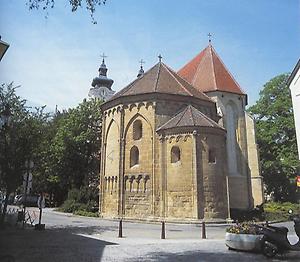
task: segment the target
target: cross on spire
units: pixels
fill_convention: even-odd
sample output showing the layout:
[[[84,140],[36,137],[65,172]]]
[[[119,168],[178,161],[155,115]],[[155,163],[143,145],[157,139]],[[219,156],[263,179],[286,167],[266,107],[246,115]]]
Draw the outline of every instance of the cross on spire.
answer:
[[[141,66],[142,69],[143,65],[144,63],[145,65],[145,62],[142,58],[139,62]]]
[[[108,57],[103,53],[101,53],[103,54],[99,56],[102,57],[102,61],[104,64],[104,59]]]
[[[160,63],[162,59],[162,58],[161,54],[158,55],[159,61]]]
[[[207,37],[208,36],[209,43],[211,43],[211,39],[212,35],[211,33],[208,33]]]

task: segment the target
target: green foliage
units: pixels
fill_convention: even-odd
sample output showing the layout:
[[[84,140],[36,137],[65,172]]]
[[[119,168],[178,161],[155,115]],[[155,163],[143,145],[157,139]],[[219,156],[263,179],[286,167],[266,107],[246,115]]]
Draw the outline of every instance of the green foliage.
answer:
[[[298,165],[297,156],[296,139],[293,112],[292,103],[289,89],[286,84],[288,76],[287,74],[282,74],[272,79],[264,85],[264,89],[260,93],[260,97],[256,104],[247,110],[254,116],[256,121],[257,139],[261,162],[261,171],[266,187],[267,193],[273,196],[275,201],[295,201],[295,194],[296,186],[295,182],[297,165]]]
[[[66,112],[56,114],[50,124],[48,132],[39,150],[41,155],[39,166],[35,174],[35,186],[55,195],[55,202],[60,204],[66,199],[68,191],[72,188],[80,189],[83,186],[88,186],[93,188],[97,191],[100,160],[99,151],[100,147],[101,127],[101,122],[100,101],[96,99],[87,101],[85,99],[80,105],[73,109],[70,109]]]
[[[59,205],[65,201],[69,191],[69,197],[63,208],[68,212],[75,212],[76,210],[93,211],[95,206],[98,206],[98,194],[100,157],[101,117],[100,107],[101,101],[94,99],[87,101],[85,100],[75,108],[62,112],[58,112],[51,118],[43,112],[44,108],[37,108],[33,109],[26,107],[26,101],[16,95],[16,89],[12,84],[6,85],[2,84],[0,88],[0,113],[9,105],[11,113],[11,124],[0,128],[0,189],[4,189],[7,194],[14,192],[22,185],[24,172],[26,174],[25,160],[33,160],[34,164],[33,172],[33,191],[38,192],[42,191],[49,194],[51,201]]]
[[[0,126],[0,188],[6,192],[6,199],[8,199],[8,195],[16,190],[23,183],[23,175],[28,171],[25,165],[25,161],[38,159],[39,155],[37,148],[42,139],[42,135],[48,115],[43,112],[43,108],[35,108],[34,110],[26,106],[26,101],[20,98],[16,93],[16,88],[12,84],[2,84],[0,87],[0,112],[4,112],[5,108],[10,112],[10,121],[7,123]],[[6,200],[4,207],[1,222],[3,221],[5,215],[7,204]]]
[[[298,204],[287,202],[280,203],[276,202],[268,202],[264,204],[264,209],[266,217],[266,220],[270,221],[283,220],[283,221],[288,220],[290,215],[288,212],[289,210],[293,210],[293,214],[300,214],[300,205]]]
[[[85,213],[95,213],[94,207],[98,206],[98,196],[96,192],[91,188],[85,187],[83,187],[79,189],[72,189],[69,191],[67,200],[63,203],[59,210],[63,212],[67,212],[77,214],[82,213],[81,216]]]
[[[41,142],[43,130],[45,126],[44,123],[47,121],[48,115],[43,112],[43,108],[37,108],[33,109],[26,107],[26,101],[21,99],[20,97],[16,95],[16,86],[15,88],[12,83],[7,85],[2,84],[0,88],[0,112],[2,112],[6,106],[10,109],[11,118],[10,123],[0,128],[1,135],[0,140],[0,186],[5,188],[6,192],[14,192],[21,182],[23,174],[26,172],[25,163],[26,160],[33,160],[38,157],[38,153],[36,149],[38,144]]]
[[[78,8],[85,7],[88,11],[89,12],[92,19],[92,21],[95,25],[97,23],[94,18],[94,14],[96,10],[96,7],[101,5],[105,5],[106,1],[107,0],[84,0],[86,1],[80,0],[69,0],[68,3],[71,7],[72,12],[77,12]],[[46,10],[54,8],[55,4],[55,0],[27,0],[26,2],[30,10],[34,9],[38,10],[39,9]]]
[[[239,223],[231,226],[226,229],[226,232],[230,233],[239,234],[247,234],[258,235],[259,233],[258,229],[253,222],[242,222],[244,223]]]
[[[78,210],[73,213],[76,215],[91,217],[99,217],[99,214],[94,212],[90,212],[82,210]]]

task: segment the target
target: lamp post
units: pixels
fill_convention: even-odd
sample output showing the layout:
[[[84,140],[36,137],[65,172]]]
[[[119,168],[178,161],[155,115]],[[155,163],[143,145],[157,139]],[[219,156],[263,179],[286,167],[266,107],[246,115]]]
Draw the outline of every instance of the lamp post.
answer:
[[[23,228],[25,224],[26,209],[27,193],[28,189],[29,179],[30,174],[33,167],[34,166],[33,161],[29,160],[27,160],[25,161],[26,175],[24,191],[24,195],[23,212]]]
[[[7,140],[7,132],[10,125],[11,115],[10,107],[7,103],[4,107],[4,109],[1,113],[0,117],[1,121],[0,129],[3,131],[4,145],[4,156],[7,156],[7,147],[8,149]],[[6,212],[8,203],[9,193],[10,193],[8,188],[6,188],[6,193],[4,205],[2,212],[1,218],[0,225],[3,225]],[[8,160],[6,159],[5,158],[4,165],[2,172],[4,172],[4,176],[8,176]]]

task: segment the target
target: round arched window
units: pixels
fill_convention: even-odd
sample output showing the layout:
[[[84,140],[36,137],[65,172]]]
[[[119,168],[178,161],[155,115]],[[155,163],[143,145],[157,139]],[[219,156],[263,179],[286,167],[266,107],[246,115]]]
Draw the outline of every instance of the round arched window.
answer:
[[[171,150],[171,163],[175,163],[180,161],[181,157],[181,153],[179,147],[177,146],[173,146]]]
[[[140,120],[136,120],[133,124],[133,138],[134,140],[138,140],[142,138],[142,122]]]
[[[133,146],[130,151],[130,167],[132,167],[138,164],[139,164],[139,151],[137,147],[135,146]]]

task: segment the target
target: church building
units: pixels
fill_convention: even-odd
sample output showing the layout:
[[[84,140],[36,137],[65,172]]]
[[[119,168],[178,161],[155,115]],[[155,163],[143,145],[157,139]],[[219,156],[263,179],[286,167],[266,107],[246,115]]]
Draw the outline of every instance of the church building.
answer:
[[[252,118],[246,114],[247,96],[229,72],[210,43],[207,47],[177,72],[162,62],[159,55],[159,62],[146,72],[141,68],[135,80],[102,104],[102,138],[100,180],[100,199],[99,208],[101,216],[107,218],[120,218],[150,220],[197,221],[204,219],[225,219],[229,217],[229,208],[241,209],[245,210],[263,202],[262,181],[259,170],[259,163],[255,137],[255,127]]]

